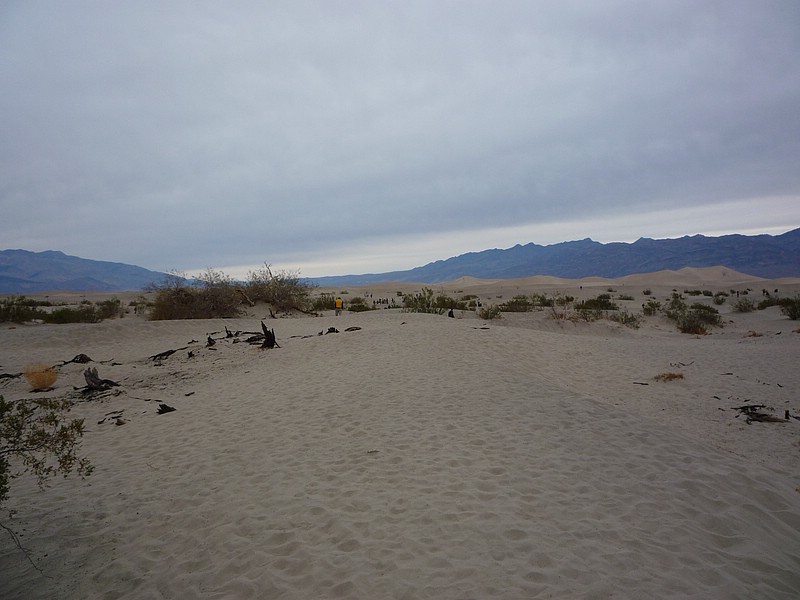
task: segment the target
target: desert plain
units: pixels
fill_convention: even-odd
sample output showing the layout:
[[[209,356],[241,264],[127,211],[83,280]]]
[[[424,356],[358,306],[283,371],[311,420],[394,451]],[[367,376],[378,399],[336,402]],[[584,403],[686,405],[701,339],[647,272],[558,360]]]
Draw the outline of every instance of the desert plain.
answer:
[[[734,312],[730,301],[718,307],[724,324],[705,335],[682,334],[665,316],[643,317],[637,329],[613,321],[559,318],[547,309],[483,320],[473,311],[455,311],[454,316],[402,312],[398,299],[427,287],[454,297],[474,295],[487,307],[526,294],[570,295],[580,299],[608,292],[627,310],[638,313],[648,297],[664,301],[676,290],[744,291],[758,303],[765,291],[785,298],[800,294],[800,279],[764,280],[719,268],[645,274],[616,279],[565,280],[547,277],[494,281],[466,279],[443,285],[401,283],[317,291],[389,301],[370,311],[270,317],[267,306],[247,307],[237,319],[151,321],[132,312],[97,324],[0,324],[0,373],[15,374],[35,363],[58,365],[58,378],[51,391],[34,393],[23,377],[0,378],[0,395],[11,401],[34,397],[75,398],[74,417],[86,419],[81,451],[96,467],[90,478],[56,478],[42,491],[30,475],[14,479],[0,521],[16,532],[27,555],[0,531],[0,599],[260,599],[709,598],[796,599],[800,592],[800,325],[774,307],[745,313]],[[87,367],[120,384],[105,393],[82,394]],[[264,322],[275,331],[279,348],[262,349],[245,341]],[[738,407],[758,404],[775,420],[750,422]],[[49,300],[69,303],[111,295],[53,293]],[[93,359],[87,364],[67,362],[80,353]],[[125,303],[137,294],[115,294]],[[159,415],[161,403],[176,409]]]

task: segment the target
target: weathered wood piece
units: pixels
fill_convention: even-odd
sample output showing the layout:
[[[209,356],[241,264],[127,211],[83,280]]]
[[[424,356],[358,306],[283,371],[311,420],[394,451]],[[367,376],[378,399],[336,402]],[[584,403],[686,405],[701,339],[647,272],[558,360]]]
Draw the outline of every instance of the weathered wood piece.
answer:
[[[103,391],[120,385],[120,384],[112,380],[100,378],[96,368],[89,368],[84,371],[84,377],[87,383],[87,389],[95,391]]]
[[[262,320],[261,324],[264,335],[264,340],[261,348],[271,349],[276,347],[280,348],[276,341],[276,337],[274,331],[267,328]]]
[[[154,361],[159,361],[167,358],[176,352],[183,350],[187,350],[188,346],[169,350],[151,356],[148,358]]]

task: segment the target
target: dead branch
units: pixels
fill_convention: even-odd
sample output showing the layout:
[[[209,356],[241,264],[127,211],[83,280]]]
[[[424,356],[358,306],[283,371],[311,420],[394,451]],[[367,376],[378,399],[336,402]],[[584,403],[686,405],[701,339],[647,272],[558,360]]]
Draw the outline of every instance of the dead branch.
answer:
[[[94,391],[104,391],[110,389],[108,388],[119,386],[120,384],[114,381],[107,379],[101,379],[99,376],[96,368],[89,368],[84,371],[84,377],[87,383],[87,389]]]

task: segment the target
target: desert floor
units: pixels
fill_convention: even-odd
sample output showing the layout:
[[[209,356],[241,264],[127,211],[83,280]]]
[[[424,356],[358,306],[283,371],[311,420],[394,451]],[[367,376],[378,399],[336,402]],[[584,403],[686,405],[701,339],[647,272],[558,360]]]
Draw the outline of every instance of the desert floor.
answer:
[[[444,285],[397,284],[321,291],[388,302],[375,311],[268,319],[268,308],[257,305],[239,319],[153,322],[134,314],[96,324],[0,324],[0,373],[16,374],[35,362],[59,366],[59,378],[46,397],[77,399],[74,416],[87,419],[82,451],[96,466],[90,478],[56,478],[42,491],[28,475],[14,480],[0,522],[17,532],[31,562],[6,534],[0,535],[0,598],[437,598],[797,598],[800,583],[800,419],[800,322],[787,319],[776,307],[744,314],[719,305],[725,325],[704,336],[681,334],[666,317],[646,317],[638,330],[609,321],[554,319],[551,312],[505,313],[501,319],[480,320],[473,311],[456,311],[455,317],[401,312],[391,302],[425,287],[457,297],[474,294],[487,306],[520,294],[633,296],[618,303],[635,313],[650,296],[663,301],[675,290],[745,291],[757,302],[766,290],[786,297],[800,293],[800,280],[760,280],[723,269],[686,270],[618,279],[485,281],[466,279]],[[121,386],[89,397],[80,392],[87,366]],[[275,330],[280,348],[265,351],[244,341],[263,320]],[[0,378],[0,394],[9,400],[37,397],[23,377]],[[735,407],[759,403],[780,422],[748,422]],[[51,301],[74,303],[104,295],[52,293]],[[94,360],[89,364],[64,363],[82,352]],[[680,373],[681,379],[658,381],[666,373]],[[161,360],[151,358],[173,348],[178,351]],[[177,410],[158,415],[161,402]],[[687,301],[711,302],[702,294]],[[139,294],[116,295],[127,302]]]

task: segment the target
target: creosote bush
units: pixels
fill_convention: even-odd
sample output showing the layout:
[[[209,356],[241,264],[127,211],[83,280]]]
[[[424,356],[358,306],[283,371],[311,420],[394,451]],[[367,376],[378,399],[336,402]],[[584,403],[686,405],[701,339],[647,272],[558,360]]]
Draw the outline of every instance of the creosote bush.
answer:
[[[307,311],[310,304],[310,294],[313,288],[310,284],[302,281],[298,272],[281,270],[273,273],[270,265],[265,263],[264,267],[248,273],[247,292],[254,301],[262,301],[271,305],[277,310],[287,312],[292,310]]]
[[[73,405],[72,400],[60,399],[26,399],[8,402],[0,395],[0,506],[8,498],[11,480],[29,471],[37,478],[40,487],[44,487],[51,477],[61,474],[65,477],[74,472],[83,477],[89,476],[94,469],[88,458],[79,456],[78,452],[84,431],[84,419],[68,419],[68,414]]]
[[[788,298],[780,300],[781,312],[792,320],[796,320],[800,319],[800,294],[790,299]]]
[[[241,299],[230,279],[222,273],[209,269],[204,275],[198,278],[202,287],[191,287],[184,276],[178,273],[171,273],[163,283],[155,288],[156,294],[149,316],[150,320],[165,320],[227,318],[238,316]]]

